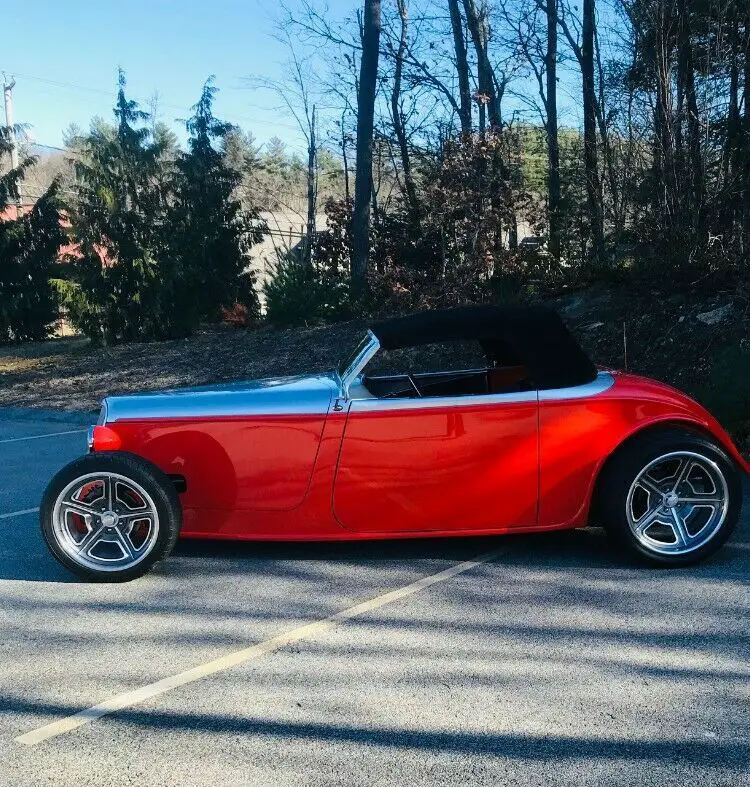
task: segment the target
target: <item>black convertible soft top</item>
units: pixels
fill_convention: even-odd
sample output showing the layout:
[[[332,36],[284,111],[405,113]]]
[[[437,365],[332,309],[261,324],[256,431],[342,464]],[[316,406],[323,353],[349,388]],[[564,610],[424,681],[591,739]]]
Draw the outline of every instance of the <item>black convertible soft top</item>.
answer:
[[[374,323],[369,327],[378,339],[382,348],[388,350],[447,341],[476,340],[481,344],[489,360],[501,363],[522,363],[527,369],[531,379],[540,390],[576,386],[590,382],[597,377],[597,369],[568,330],[561,318],[553,309],[542,305],[510,306],[470,306],[441,310],[428,311]]]

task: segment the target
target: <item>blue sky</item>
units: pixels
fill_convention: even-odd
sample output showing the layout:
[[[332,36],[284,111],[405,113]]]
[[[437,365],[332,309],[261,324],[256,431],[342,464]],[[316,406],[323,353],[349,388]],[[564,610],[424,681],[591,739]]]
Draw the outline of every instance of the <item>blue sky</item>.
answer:
[[[126,0],[72,0],[66,3],[43,0],[4,3],[0,49],[0,71],[15,76],[14,105],[16,122],[30,124],[29,134],[36,142],[59,147],[64,129],[73,121],[85,129],[95,114],[110,119],[115,94],[118,65],[126,70],[130,95],[144,102],[158,90],[161,103],[160,116],[165,121],[187,116],[187,109],[197,101],[204,79],[214,73],[220,90],[216,104],[216,114],[253,132],[260,142],[276,134],[296,150],[303,145],[293,120],[279,105],[279,100],[270,92],[243,88],[243,77],[254,75],[274,79],[281,76],[287,49],[273,37],[279,13],[276,0]],[[352,0],[330,0],[331,9],[344,15],[353,8]],[[77,88],[52,83],[70,83]]]
[[[32,141],[60,147],[64,130],[73,122],[86,129],[95,114],[111,120],[119,65],[126,71],[129,95],[145,104],[158,91],[160,103],[159,116],[184,137],[184,126],[174,123],[174,119],[187,117],[207,77],[214,73],[219,91],[215,108],[218,116],[252,132],[260,143],[278,135],[292,151],[302,152],[305,144],[292,116],[272,91],[248,88],[245,77],[282,78],[289,54],[285,45],[275,39],[281,14],[278,0],[125,0],[71,0],[67,3],[49,0],[15,0],[4,4],[0,45],[0,71],[16,78],[14,101],[16,122],[28,124]],[[579,76],[562,67],[559,99],[562,124],[578,122]],[[334,21],[352,15],[362,0],[316,0],[318,9],[326,2]],[[511,99],[505,107],[506,113],[519,105]],[[533,96],[536,85],[530,80],[527,85]],[[286,0],[294,8],[297,0]]]

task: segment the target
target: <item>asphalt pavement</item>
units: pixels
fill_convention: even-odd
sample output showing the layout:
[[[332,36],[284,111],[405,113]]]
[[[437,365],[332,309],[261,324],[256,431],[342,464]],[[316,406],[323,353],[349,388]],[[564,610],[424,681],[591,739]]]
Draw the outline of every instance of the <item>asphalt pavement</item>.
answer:
[[[0,414],[0,785],[454,785],[741,785],[750,783],[750,500],[734,539],[709,562],[684,570],[653,570],[622,561],[598,530],[530,536],[342,544],[246,544],[186,542],[150,576],[119,586],[76,582],[49,556],[39,534],[36,507],[51,474],[85,450],[85,428],[95,416],[15,411]],[[85,710],[150,686],[162,687],[146,700],[101,715]],[[82,711],[81,725],[30,745],[17,739]],[[493,551],[492,560],[470,562]]]

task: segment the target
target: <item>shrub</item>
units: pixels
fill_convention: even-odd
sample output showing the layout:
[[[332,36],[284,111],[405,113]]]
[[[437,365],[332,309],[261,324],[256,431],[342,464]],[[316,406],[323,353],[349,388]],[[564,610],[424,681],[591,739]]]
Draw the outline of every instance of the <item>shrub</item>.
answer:
[[[258,312],[245,303],[235,302],[229,307],[222,307],[222,321],[226,324],[236,328],[248,328],[257,324],[259,316]]]
[[[316,324],[322,321],[346,319],[351,313],[348,275],[330,271],[315,266],[311,268],[301,264],[293,254],[287,254],[274,268],[271,280],[264,287],[268,320],[273,324],[279,326],[306,326]]]
[[[698,393],[698,398],[720,421],[745,451],[750,450],[750,388],[742,382],[750,379],[750,343],[744,340],[725,349],[712,369],[708,383]]]

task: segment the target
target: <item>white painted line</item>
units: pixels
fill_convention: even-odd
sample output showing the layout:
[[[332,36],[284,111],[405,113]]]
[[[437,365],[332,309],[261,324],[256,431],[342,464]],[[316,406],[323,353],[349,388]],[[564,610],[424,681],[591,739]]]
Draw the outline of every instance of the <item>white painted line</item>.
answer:
[[[0,514],[0,520],[28,514],[35,513],[39,512],[39,507],[36,507],[3,514]]]
[[[40,439],[48,437],[53,437],[61,435],[67,435],[84,433],[88,429],[75,429],[77,430],[72,430],[49,433],[38,435],[4,439],[0,440],[0,444],[19,442],[23,441]]]
[[[726,548],[744,551],[750,551],[750,544],[742,543],[730,543],[726,545]]]
[[[259,643],[226,655],[134,690],[123,693],[94,706],[16,737],[15,742],[31,746],[66,733],[100,718],[140,703],[169,691],[279,650],[292,643],[311,638],[325,633],[344,622],[405,598],[496,558],[508,550],[502,549],[479,555],[475,559],[456,564],[442,571],[334,614],[326,618],[295,628]]]

